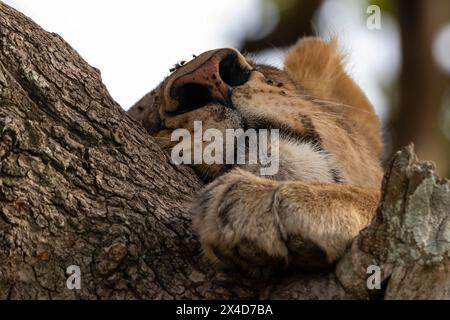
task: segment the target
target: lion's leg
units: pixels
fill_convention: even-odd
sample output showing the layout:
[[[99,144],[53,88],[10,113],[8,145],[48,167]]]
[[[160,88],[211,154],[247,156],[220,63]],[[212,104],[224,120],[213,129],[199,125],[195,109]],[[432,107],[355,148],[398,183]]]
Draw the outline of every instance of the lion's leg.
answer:
[[[206,256],[215,261],[238,266],[257,273],[264,272],[264,268],[270,268],[274,262],[287,263],[308,267],[322,266],[331,264],[343,254],[347,246],[360,230],[370,223],[378,202],[379,195],[377,191],[336,184],[292,182],[275,181],[261,178],[241,170],[234,170],[219,178],[209,185],[198,195],[193,205],[194,224],[199,233],[200,240]]]

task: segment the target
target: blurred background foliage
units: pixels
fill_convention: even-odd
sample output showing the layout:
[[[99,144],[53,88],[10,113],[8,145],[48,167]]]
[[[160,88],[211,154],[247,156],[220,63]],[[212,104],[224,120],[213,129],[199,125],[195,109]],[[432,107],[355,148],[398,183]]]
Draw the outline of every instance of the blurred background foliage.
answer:
[[[363,19],[367,18],[366,8],[370,5],[378,5],[382,11],[382,29],[385,15],[392,19],[399,30],[400,67],[398,75],[391,81],[378,83],[387,98],[386,116],[382,117],[384,130],[384,139],[387,147],[385,159],[388,159],[395,150],[414,141],[420,159],[431,159],[437,164],[439,172],[447,177],[450,171],[450,72],[448,68],[450,56],[450,0],[371,0],[369,1],[360,1],[360,13]],[[315,35],[328,36],[317,29],[317,14],[328,0],[262,0],[261,19],[264,25],[272,26],[271,31],[263,28],[262,32],[250,33],[241,39],[241,49],[250,52],[256,52],[269,49],[288,47],[301,36]],[[377,48],[374,46],[372,54],[377,55]],[[366,24],[361,24],[359,28],[366,28]]]

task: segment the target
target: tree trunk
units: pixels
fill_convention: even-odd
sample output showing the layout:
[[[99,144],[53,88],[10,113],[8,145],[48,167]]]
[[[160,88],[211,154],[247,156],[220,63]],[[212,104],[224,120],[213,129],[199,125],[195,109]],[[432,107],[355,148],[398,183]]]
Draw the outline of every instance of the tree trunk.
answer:
[[[445,93],[448,88],[449,78],[439,69],[433,56],[432,49],[438,30],[447,23],[450,17],[450,1],[444,0],[427,1],[423,0],[402,0],[397,2],[399,15],[398,19],[401,33],[402,57],[402,68],[399,86],[399,104],[393,115],[390,125],[393,135],[393,151],[411,141],[415,142],[417,155],[431,159],[438,165],[439,172],[444,175],[449,173],[450,167],[449,143],[441,130],[439,125]]]
[[[130,119],[110,96],[102,83],[99,71],[91,67],[56,34],[47,33],[26,17],[0,2],[0,299],[69,298],[97,299],[216,298],[278,298],[295,299],[384,297],[389,298],[449,298],[450,222],[450,184],[437,178],[429,164],[416,162],[412,148],[406,148],[395,157],[384,184],[384,196],[376,220],[356,240],[336,269],[327,273],[309,274],[291,271],[264,281],[247,278],[236,274],[217,272],[200,258],[198,242],[192,229],[187,208],[191,196],[202,184],[189,169],[170,164],[169,159],[146,132]],[[375,295],[365,287],[367,265],[376,263],[380,266],[386,279],[384,291]],[[81,271],[81,289],[68,290],[66,268],[71,265],[79,266]]]

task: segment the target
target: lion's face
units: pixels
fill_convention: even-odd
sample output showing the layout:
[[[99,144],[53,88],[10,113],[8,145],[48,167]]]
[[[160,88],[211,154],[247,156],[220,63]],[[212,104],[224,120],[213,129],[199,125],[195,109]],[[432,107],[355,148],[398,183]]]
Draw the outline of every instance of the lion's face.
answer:
[[[283,127],[286,132],[300,130],[299,137],[302,129],[294,119],[298,118],[295,112],[303,108],[310,108],[312,104],[301,98],[302,94],[299,88],[288,76],[285,72],[276,68],[264,65],[258,65],[234,49],[221,49],[207,52],[174,71],[155,91],[153,105],[160,122],[152,127],[157,129],[152,133],[162,148],[169,149],[179,142],[170,139],[173,130],[184,128],[194,133],[194,121],[202,121],[202,131],[209,129],[221,130],[224,134],[226,129],[266,129]],[[196,171],[209,178],[213,178],[230,167],[219,165],[195,165]]]
[[[373,152],[374,158],[380,155],[381,145],[379,141],[379,124],[370,104],[361,91],[345,74],[335,49],[320,40],[308,40],[306,49],[312,52],[303,58],[298,51],[299,46],[293,48],[288,54],[283,71],[269,66],[257,64],[234,49],[221,49],[208,51],[179,67],[152,92],[136,104],[129,112],[132,117],[141,121],[147,129],[164,149],[169,150],[179,142],[171,140],[172,131],[182,128],[194,133],[194,121],[202,121],[202,130],[215,129],[224,133],[226,129],[280,129],[281,137],[310,142],[332,154],[337,152],[338,161],[345,161],[352,156],[340,155],[342,148],[359,153],[362,148],[367,149],[374,148]],[[226,165],[201,165],[194,166],[198,174],[208,180],[214,178],[230,168]],[[361,133],[361,139],[355,143],[353,135]],[[344,167],[342,175],[347,175]],[[367,143],[374,144],[368,148]]]
[[[156,138],[166,134],[165,130],[171,131],[180,128],[193,129],[194,121],[202,121],[204,130],[211,128],[222,130],[232,128],[259,128],[255,120],[260,120],[263,126],[271,123],[270,116],[276,114],[287,111],[289,106],[304,104],[299,89],[284,71],[272,67],[256,64],[234,49],[220,49],[207,52],[179,68],[164,81],[157,90],[159,95],[155,104],[160,119],[161,129],[155,134]]]

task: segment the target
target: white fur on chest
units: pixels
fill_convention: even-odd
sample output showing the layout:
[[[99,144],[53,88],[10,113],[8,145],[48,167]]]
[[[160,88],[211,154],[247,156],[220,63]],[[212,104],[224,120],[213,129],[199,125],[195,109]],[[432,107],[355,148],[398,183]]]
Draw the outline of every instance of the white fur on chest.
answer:
[[[308,142],[302,142],[280,139],[279,146],[279,168],[277,173],[272,176],[264,176],[268,178],[281,181],[296,181],[319,182],[334,182],[333,169],[335,168],[333,159],[328,153]],[[259,166],[249,165],[243,165],[238,167],[258,175],[259,171]]]

